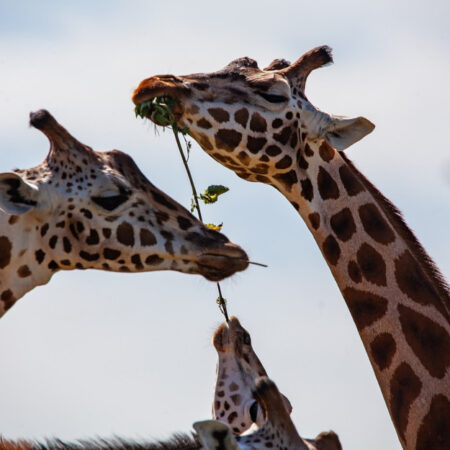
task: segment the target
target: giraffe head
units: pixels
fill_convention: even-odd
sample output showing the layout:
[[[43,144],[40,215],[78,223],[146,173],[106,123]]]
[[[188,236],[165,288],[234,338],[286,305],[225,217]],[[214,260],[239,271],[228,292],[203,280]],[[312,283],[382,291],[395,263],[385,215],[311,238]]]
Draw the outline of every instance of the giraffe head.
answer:
[[[50,151],[45,160],[36,167],[0,174],[0,312],[4,312],[22,295],[36,285],[46,283],[55,271],[88,268],[125,272],[169,270],[200,274],[210,280],[219,280],[247,267],[248,259],[244,251],[232,243],[223,235],[207,228],[183,207],[148,181],[128,155],[119,151],[96,152],[73,138],[47,111],[42,110],[30,115],[30,124],[44,133],[50,141]]]
[[[284,401],[274,382],[264,376],[255,381],[254,396],[263,409],[266,421],[262,427],[252,433],[234,437],[230,427],[224,423],[213,420],[197,422],[193,425],[205,450],[215,450],[220,449],[227,450],[250,449],[254,450],[271,448],[276,449],[303,450],[342,450],[338,436],[333,432],[322,433],[313,440],[305,440],[300,437],[286,409]]]
[[[256,380],[263,376],[268,376],[258,357],[252,347],[250,335],[241,325],[237,317],[231,317],[230,321],[219,326],[213,337],[213,344],[218,354],[217,376],[213,409],[213,418],[225,423],[232,428],[233,433],[240,434],[246,431],[255,423],[258,427],[264,425],[265,419],[262,408],[258,403],[253,394]],[[282,395],[285,406],[289,413],[293,410],[290,403],[286,397]]]
[[[323,140],[325,144],[323,152],[327,153],[327,146],[331,145],[338,150],[342,150],[372,131],[375,126],[363,117],[348,119],[328,114],[319,110],[310,103],[305,94],[306,79],[311,71],[332,61],[331,48],[324,46],[313,49],[291,64],[284,60],[276,60],[263,70],[259,69],[256,61],[246,57],[234,60],[220,71],[207,74],[202,73],[183,76],[159,75],[143,80],[133,94],[133,102],[138,104],[158,96],[169,96],[179,100],[175,111],[176,119],[181,127],[187,126],[191,135],[207,153],[245,179],[272,184],[278,188],[289,188],[297,179],[296,167],[307,170],[308,143]]]

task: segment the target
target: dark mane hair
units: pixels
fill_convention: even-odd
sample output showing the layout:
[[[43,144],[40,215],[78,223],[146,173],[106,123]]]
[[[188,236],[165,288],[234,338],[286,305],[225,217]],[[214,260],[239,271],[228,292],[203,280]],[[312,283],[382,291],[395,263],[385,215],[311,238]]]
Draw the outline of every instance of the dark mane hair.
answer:
[[[450,288],[440,271],[412,231],[405,222],[400,211],[359,171],[343,152],[339,152],[340,155],[364,187],[371,193],[378,203],[399,235],[404,238],[406,243],[410,246],[411,252],[418,262],[426,277],[433,283],[432,287],[436,293],[442,300],[442,306],[447,315],[447,320],[449,320],[450,314]]]
[[[89,440],[80,440],[72,442],[68,442],[58,439],[49,439],[44,442],[20,440],[21,441],[13,441],[5,440],[0,437],[0,450],[199,450],[201,446],[196,436],[192,434],[177,433],[165,441],[141,442],[114,437],[109,439],[100,438]]]

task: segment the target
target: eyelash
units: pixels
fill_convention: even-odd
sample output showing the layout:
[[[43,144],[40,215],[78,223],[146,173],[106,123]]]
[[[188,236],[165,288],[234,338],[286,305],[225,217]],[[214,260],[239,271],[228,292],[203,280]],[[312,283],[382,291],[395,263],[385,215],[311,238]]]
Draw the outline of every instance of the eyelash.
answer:
[[[92,197],[92,201],[103,208],[109,211],[111,211],[115,209],[123,203],[128,200],[128,196],[123,194],[119,194],[117,195],[106,197]]]
[[[272,94],[268,94],[260,91],[257,91],[258,96],[259,95],[269,102],[274,103],[282,103],[288,100],[287,99],[287,98],[281,95]]]

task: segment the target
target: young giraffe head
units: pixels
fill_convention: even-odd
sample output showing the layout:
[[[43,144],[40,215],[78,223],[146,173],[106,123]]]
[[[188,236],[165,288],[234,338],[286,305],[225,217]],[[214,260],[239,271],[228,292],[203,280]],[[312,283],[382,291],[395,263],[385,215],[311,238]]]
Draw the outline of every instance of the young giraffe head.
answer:
[[[290,189],[298,180],[297,165],[306,172],[308,165],[306,157],[311,156],[308,141],[324,140],[322,151],[325,158],[330,157],[329,144],[341,151],[372,131],[375,126],[365,118],[346,119],[330,115],[319,110],[308,101],[305,94],[305,85],[307,77],[312,70],[332,62],[331,50],[324,46],[311,50],[291,65],[286,60],[276,60],[263,70],[259,69],[256,61],[246,57],[234,60],[220,71],[207,74],[195,74],[183,76],[159,75],[143,80],[133,94],[133,102],[137,104],[158,96],[171,96],[179,101],[175,111],[179,125],[189,127],[189,132],[207,153],[245,179],[271,184],[281,190]],[[312,187],[307,182],[303,189],[307,200],[311,194]]]
[[[77,141],[45,110],[30,114],[30,124],[44,133],[50,141],[50,150],[46,159],[36,167],[0,174],[0,315],[26,292],[38,285],[46,283],[55,271],[88,268],[124,272],[136,272],[158,270],[171,270],[200,274],[210,280],[219,280],[247,267],[248,259],[244,251],[230,242],[224,235],[208,229],[183,207],[148,181],[128,155],[119,151],[97,152]]]
[[[252,347],[250,334],[243,328],[236,317],[231,317],[230,321],[219,326],[213,337],[213,344],[217,351],[218,357],[216,385],[212,412],[213,418],[229,425],[235,434],[240,434],[246,431],[255,423],[259,428],[264,424],[265,420],[262,408],[254,397],[253,393],[257,379],[268,375]],[[282,395],[287,411],[291,413],[292,407],[288,399]]]
[[[314,440],[305,440],[300,437],[286,409],[284,400],[274,383],[265,376],[255,381],[254,396],[263,409],[266,420],[262,427],[250,434],[239,436],[234,436],[229,426],[224,423],[212,420],[193,423],[194,427],[205,450],[255,450],[271,448],[281,450],[342,450],[338,436],[333,432],[320,433]]]

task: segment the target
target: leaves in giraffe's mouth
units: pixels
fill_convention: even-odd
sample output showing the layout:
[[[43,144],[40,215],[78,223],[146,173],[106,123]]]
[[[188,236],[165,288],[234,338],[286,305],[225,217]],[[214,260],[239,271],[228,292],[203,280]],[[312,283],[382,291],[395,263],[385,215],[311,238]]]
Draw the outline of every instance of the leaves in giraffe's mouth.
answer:
[[[188,134],[189,128],[187,127],[179,128],[176,122],[174,111],[175,106],[180,102],[178,100],[168,96],[162,96],[160,97],[155,97],[144,102],[140,103],[135,106],[135,113],[136,117],[147,118],[154,122],[156,124],[165,127],[172,127],[174,131],[179,132],[184,135]]]

